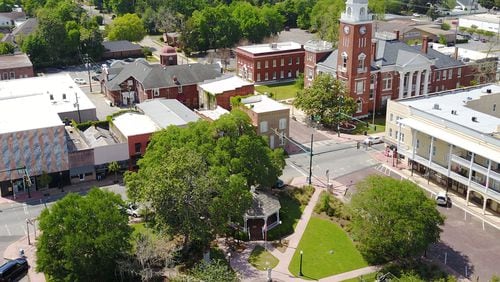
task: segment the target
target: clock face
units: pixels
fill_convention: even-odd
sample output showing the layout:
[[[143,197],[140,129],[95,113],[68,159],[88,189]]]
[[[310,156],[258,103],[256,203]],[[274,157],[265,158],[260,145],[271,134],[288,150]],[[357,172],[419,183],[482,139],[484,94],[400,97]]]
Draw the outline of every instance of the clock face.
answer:
[[[365,34],[366,32],[366,26],[361,26],[359,30],[359,31],[361,34]]]
[[[350,27],[346,25],[345,24],[343,31],[344,29],[344,32],[345,34],[349,34],[350,31]]]

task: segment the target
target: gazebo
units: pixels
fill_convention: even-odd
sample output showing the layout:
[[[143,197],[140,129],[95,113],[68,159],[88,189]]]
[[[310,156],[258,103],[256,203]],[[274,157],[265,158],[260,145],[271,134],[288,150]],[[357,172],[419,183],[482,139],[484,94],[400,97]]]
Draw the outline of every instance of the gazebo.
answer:
[[[262,240],[266,239],[267,232],[278,225],[280,221],[279,216],[279,211],[281,207],[279,200],[275,197],[261,191],[252,191],[253,197],[252,205],[246,213],[244,217],[244,229],[248,234],[250,240]]]

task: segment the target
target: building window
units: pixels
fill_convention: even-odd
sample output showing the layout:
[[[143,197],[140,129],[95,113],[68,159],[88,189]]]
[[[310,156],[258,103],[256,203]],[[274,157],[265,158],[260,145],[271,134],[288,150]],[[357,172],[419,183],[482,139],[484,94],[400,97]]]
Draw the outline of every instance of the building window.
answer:
[[[358,100],[357,103],[357,111],[355,112],[359,113],[362,112],[362,107],[363,105],[361,100]]]
[[[402,133],[401,132],[400,137],[401,142],[404,142],[404,133]]]
[[[460,78],[461,76],[461,68],[458,68],[457,71],[457,77]]]
[[[295,77],[299,77],[300,72],[299,72],[298,68],[295,73]]]
[[[496,104],[493,104],[493,110],[495,113],[496,109]]]
[[[154,88],[153,91],[153,95],[156,97],[160,95],[160,93],[159,88]]]
[[[265,75],[265,80],[267,81],[269,78],[268,72],[266,72]]]
[[[268,131],[268,125],[267,121],[263,121],[261,122],[260,123],[260,133],[264,133]]]
[[[257,69],[260,69],[261,68],[261,64],[259,60],[257,63]]]
[[[141,152],[141,143],[135,143],[135,152],[136,154],[140,154]]]
[[[447,74],[447,70],[444,70],[442,76],[442,80],[446,80]]]
[[[10,79],[15,79],[15,72],[10,72]]]
[[[389,128],[389,137],[392,137],[392,128]]]
[[[293,61],[292,57],[289,57],[288,60],[288,65],[292,65]]]
[[[300,57],[296,57],[296,64],[299,65],[300,63]]]
[[[361,53],[358,57],[358,72],[362,72],[361,73],[366,71],[365,66],[365,61],[366,55],[363,53]]]
[[[276,74],[277,74],[275,70],[273,73],[273,80],[276,80]]]
[[[419,146],[419,139],[417,139],[416,142],[416,147],[418,150]]]
[[[439,81],[440,79],[441,72],[439,71],[437,71],[436,74],[436,81]]]
[[[390,74],[385,74],[383,80],[382,85],[383,83],[383,90],[390,90],[392,87],[392,75]]]
[[[450,69],[448,73],[448,79],[452,79],[453,71],[453,69]]]
[[[282,69],[280,72],[280,78],[283,79],[284,77],[284,72]]]
[[[287,125],[287,119],[285,118],[283,118],[279,120],[279,129],[282,130],[286,129]]]
[[[432,149],[432,156],[435,156],[436,154],[436,146],[433,146]]]
[[[395,131],[395,138],[397,141],[399,137],[398,132],[399,131]]]
[[[348,59],[348,57],[347,53],[343,52],[342,55],[342,67],[344,70],[345,71],[346,71]]]
[[[265,68],[268,68],[269,67],[268,62],[266,59],[265,64]]]
[[[276,59],[273,59],[273,67],[276,67]]]
[[[289,69],[288,74],[288,78],[291,78],[292,77],[292,73]]]
[[[361,80],[356,82],[356,93],[358,94],[362,94],[364,91],[364,87],[365,81],[363,80]]]
[[[261,81],[260,73],[257,73],[257,81]]]
[[[391,112],[390,116],[390,120],[392,123],[393,119],[393,114]]]
[[[284,66],[284,58],[281,58],[281,66]]]

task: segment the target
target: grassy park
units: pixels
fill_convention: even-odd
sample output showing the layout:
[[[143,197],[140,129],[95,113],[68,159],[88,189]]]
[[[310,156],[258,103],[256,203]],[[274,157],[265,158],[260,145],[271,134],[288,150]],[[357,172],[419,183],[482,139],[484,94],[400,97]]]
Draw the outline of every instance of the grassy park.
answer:
[[[283,100],[287,99],[294,98],[296,97],[297,93],[300,89],[296,86],[294,81],[291,82],[268,85],[263,85],[255,86],[255,89],[262,94],[266,93],[272,94],[272,98],[276,100]]]
[[[256,246],[252,252],[251,253],[249,259],[249,263],[253,266],[259,270],[265,270],[268,268],[274,268],[279,262],[279,260],[261,246]]]
[[[309,222],[289,266],[289,271],[295,275],[299,275],[300,259],[300,251],[303,251],[302,271],[304,278],[317,280],[329,276],[369,266],[368,265],[345,232],[336,224],[330,221],[316,217],[312,217]]]

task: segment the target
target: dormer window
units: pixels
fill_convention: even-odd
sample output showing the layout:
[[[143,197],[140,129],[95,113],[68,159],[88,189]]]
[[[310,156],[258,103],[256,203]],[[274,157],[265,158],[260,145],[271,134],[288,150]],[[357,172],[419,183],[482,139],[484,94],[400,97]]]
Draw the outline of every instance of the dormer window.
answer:
[[[361,73],[366,72],[365,62],[366,56],[364,53],[361,53],[358,57],[358,73]]]
[[[360,10],[360,15],[362,18],[365,14],[365,9],[363,6]]]
[[[351,16],[352,15],[352,11],[351,7],[348,7],[347,10],[347,15]]]
[[[346,52],[343,52],[342,55],[342,67],[344,70],[344,72],[347,68],[348,56]]]

